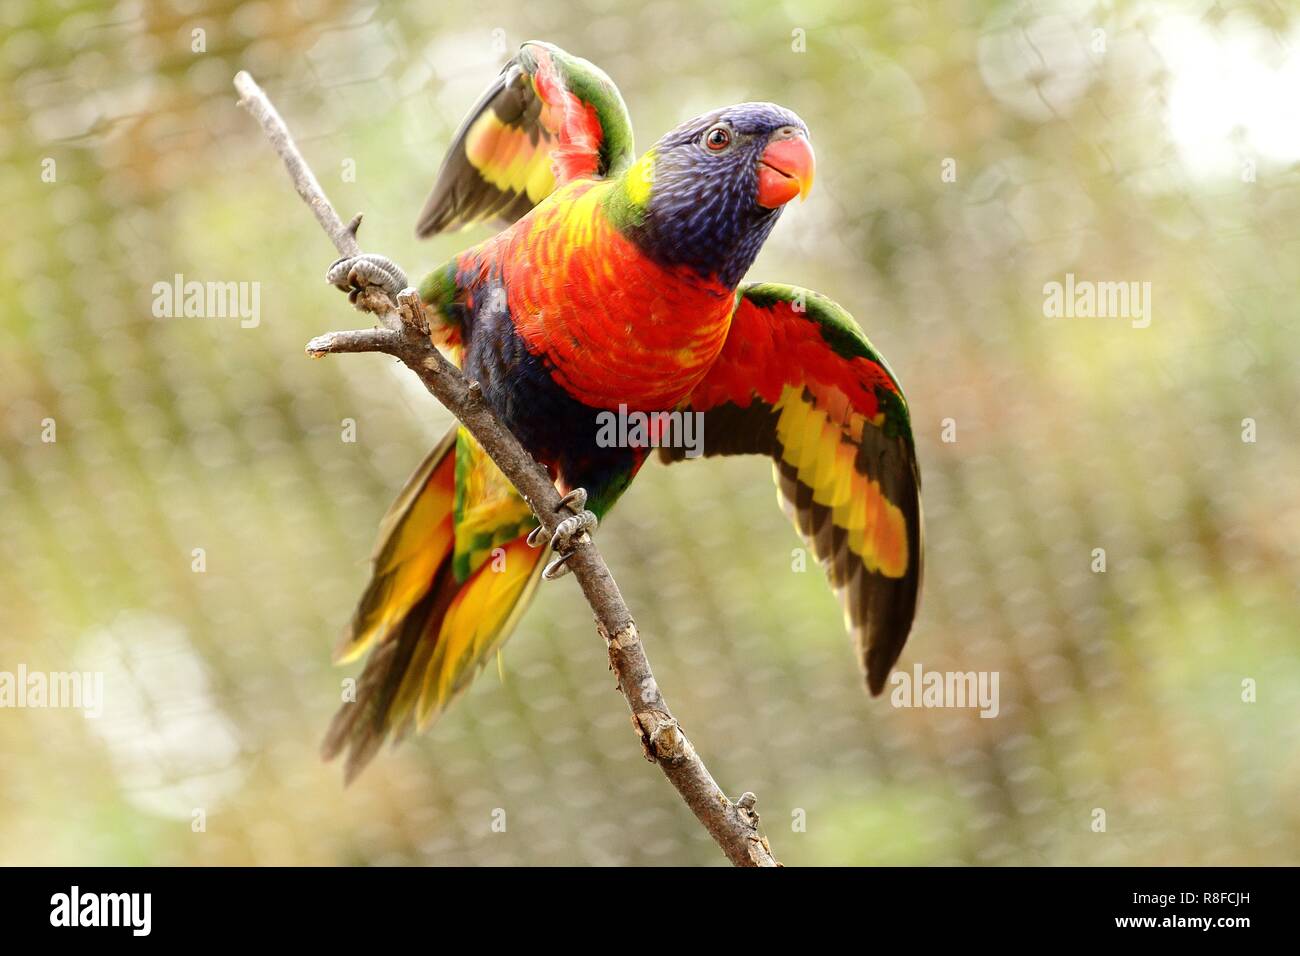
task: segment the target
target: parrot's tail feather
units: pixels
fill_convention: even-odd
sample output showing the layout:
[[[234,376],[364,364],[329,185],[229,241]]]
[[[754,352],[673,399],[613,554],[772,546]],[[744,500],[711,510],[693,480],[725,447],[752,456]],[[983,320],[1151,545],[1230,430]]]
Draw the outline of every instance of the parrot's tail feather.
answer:
[[[537,585],[547,549],[528,547],[525,533],[494,548],[470,574],[456,574],[454,519],[457,442],[454,428],[416,471],[384,519],[371,580],[336,651],[336,660],[349,663],[371,648],[364,670],[332,721],[322,745],[322,756],[328,761],[346,750],[345,779],[350,782],[372,759],[390,733],[399,739],[414,725],[423,730],[465,689],[510,633]],[[482,454],[461,442],[461,454]]]
[[[450,565],[444,565],[435,586],[412,608],[395,633],[379,644],[369,658],[350,699],[342,704],[332,720],[322,745],[322,757],[330,761],[346,748],[345,779],[348,783],[373,759],[391,728],[392,718],[398,716],[395,704],[410,673],[428,622],[436,618],[454,593],[454,578],[448,573]]]

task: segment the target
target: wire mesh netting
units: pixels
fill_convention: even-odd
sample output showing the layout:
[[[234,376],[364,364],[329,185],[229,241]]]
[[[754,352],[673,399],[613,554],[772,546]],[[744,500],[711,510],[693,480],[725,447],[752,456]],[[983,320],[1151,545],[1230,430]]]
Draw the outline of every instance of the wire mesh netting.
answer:
[[[834,596],[776,506],[768,463],[745,458],[648,467],[598,534],[671,703],[725,790],[754,790],[775,852],[784,863],[1288,863],[1300,846],[1300,506],[1296,303],[1300,284],[1300,13],[1286,3],[1153,3],[725,4],[711,14],[688,2],[476,3],[91,3],[8,0],[0,11],[0,190],[6,215],[0,312],[0,672],[103,674],[102,715],[32,705],[0,708],[0,863],[716,864],[724,860],[639,749],[587,610],[571,580],[545,585],[500,660],[427,735],[385,751],[350,789],[316,751],[347,671],[329,665],[330,649],[365,581],[371,540],[386,505],[450,420],[408,372],[377,355],[305,360],[306,339],[359,321],[321,276],[334,253],[230,87],[234,71],[247,68],[269,92],[344,218],[363,210],[362,247],[391,256],[414,278],[487,232],[413,240],[412,223],[458,121],[520,41],[540,36],[597,63],[620,84],[642,149],[685,118],[732,101],[778,100],[808,121],[820,166],[813,197],[785,214],[750,275],[816,288],[848,307],[900,375],[911,403],[924,483],[929,558],[920,616],[899,669],[999,675],[997,716],[866,697]],[[157,317],[158,286],[227,282],[244,300],[225,317]],[[1050,286],[1090,282],[1135,283],[1125,314],[1088,318],[1053,314]]]

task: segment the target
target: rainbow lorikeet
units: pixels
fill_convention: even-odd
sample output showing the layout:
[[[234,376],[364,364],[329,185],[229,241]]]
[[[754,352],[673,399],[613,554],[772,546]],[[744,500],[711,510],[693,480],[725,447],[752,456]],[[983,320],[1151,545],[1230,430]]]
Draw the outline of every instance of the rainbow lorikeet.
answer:
[[[922,572],[920,481],[906,400],[893,373],[846,312],[824,296],[787,285],[741,282],[785,204],[812,186],[814,157],[805,123],[791,111],[770,103],[740,103],[685,122],[636,159],[627,109],[613,83],[600,69],[549,44],[531,41],[508,63],[459,129],[417,225],[420,237],[496,219],[507,228],[431,272],[419,286],[435,339],[480,387],[492,409],[549,472],[574,509],[549,547],[531,547],[536,521],[519,495],[465,431],[455,427],[416,470],[383,521],[370,581],[337,652],[343,662],[370,652],[354,702],[343,704],[326,737],[326,757],[348,750],[347,777],[364,767],[388,734],[428,726],[502,645],[536,587],[547,551],[560,553],[550,571],[561,571],[564,549],[620,499],[652,450],[653,441],[609,441],[609,413],[700,413],[704,455],[761,454],[772,457],[780,501],[823,565],[841,600],[871,692],[879,694],[913,624]],[[401,270],[383,257],[366,255],[336,262],[328,279],[347,291],[375,282],[394,295],[407,284]],[[659,450],[666,461],[687,457],[680,447]]]

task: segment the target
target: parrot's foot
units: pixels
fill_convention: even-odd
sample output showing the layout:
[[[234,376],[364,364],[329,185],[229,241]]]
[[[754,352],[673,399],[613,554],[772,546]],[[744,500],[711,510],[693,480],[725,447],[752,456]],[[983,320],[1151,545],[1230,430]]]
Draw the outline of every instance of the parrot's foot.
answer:
[[[575,542],[581,535],[595,530],[599,521],[594,513],[585,510],[562,520],[551,540],[551,546],[557,555],[543,571],[543,577],[552,581],[569,573],[568,561],[572,556],[572,549]]]
[[[374,254],[362,254],[357,256],[339,258],[329,267],[326,278],[328,282],[341,290],[349,293],[349,300],[355,304],[359,295],[368,286],[378,287],[384,291],[395,304],[398,299],[398,294],[408,287],[407,278],[402,269],[385,256]]]
[[[595,530],[598,525],[597,515],[585,509],[587,494],[584,489],[578,488],[568,493],[563,497],[557,510],[566,509],[573,513],[561,521],[551,539],[550,545],[557,555],[543,571],[543,577],[551,581],[569,573],[568,561],[572,555],[574,544],[580,536]],[[529,533],[527,543],[536,548],[544,533],[540,526]]]

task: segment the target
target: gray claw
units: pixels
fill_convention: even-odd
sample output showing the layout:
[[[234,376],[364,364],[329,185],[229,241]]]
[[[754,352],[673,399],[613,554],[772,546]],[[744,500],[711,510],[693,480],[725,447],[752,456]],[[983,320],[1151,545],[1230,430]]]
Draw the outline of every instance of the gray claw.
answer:
[[[559,523],[551,541],[551,548],[558,553],[563,554],[571,552],[574,541],[582,534],[594,531],[599,523],[595,513],[584,510],[563,520]]]
[[[592,512],[584,509],[588,495],[584,489],[577,488],[564,495],[557,510],[566,509],[573,513],[558,524],[549,544],[556,556],[543,571],[543,577],[550,581],[569,573],[568,562],[572,555],[574,542],[582,535],[595,530],[598,524],[597,516]],[[535,548],[544,536],[544,529],[540,525],[529,533],[527,543]]]
[[[555,557],[546,567],[542,573],[543,578],[550,580],[555,580],[569,573],[570,569],[567,563],[572,554],[565,554]]]
[[[580,515],[584,511],[588,496],[584,488],[576,488],[564,495],[555,509],[557,513],[562,510],[568,510],[575,516]],[[538,547],[545,533],[545,529],[539,525],[530,531],[525,542],[531,547]],[[591,515],[594,523],[595,516]],[[593,522],[592,529],[596,526]]]
[[[567,509],[576,514],[584,510],[588,498],[588,494],[584,488],[580,487],[572,490],[563,496],[556,510]]]
[[[357,256],[340,258],[329,267],[326,278],[329,283],[348,293],[350,300],[355,303],[357,295],[367,286],[380,287],[395,303],[400,292],[409,286],[403,270],[386,257],[375,254],[362,254]]]

